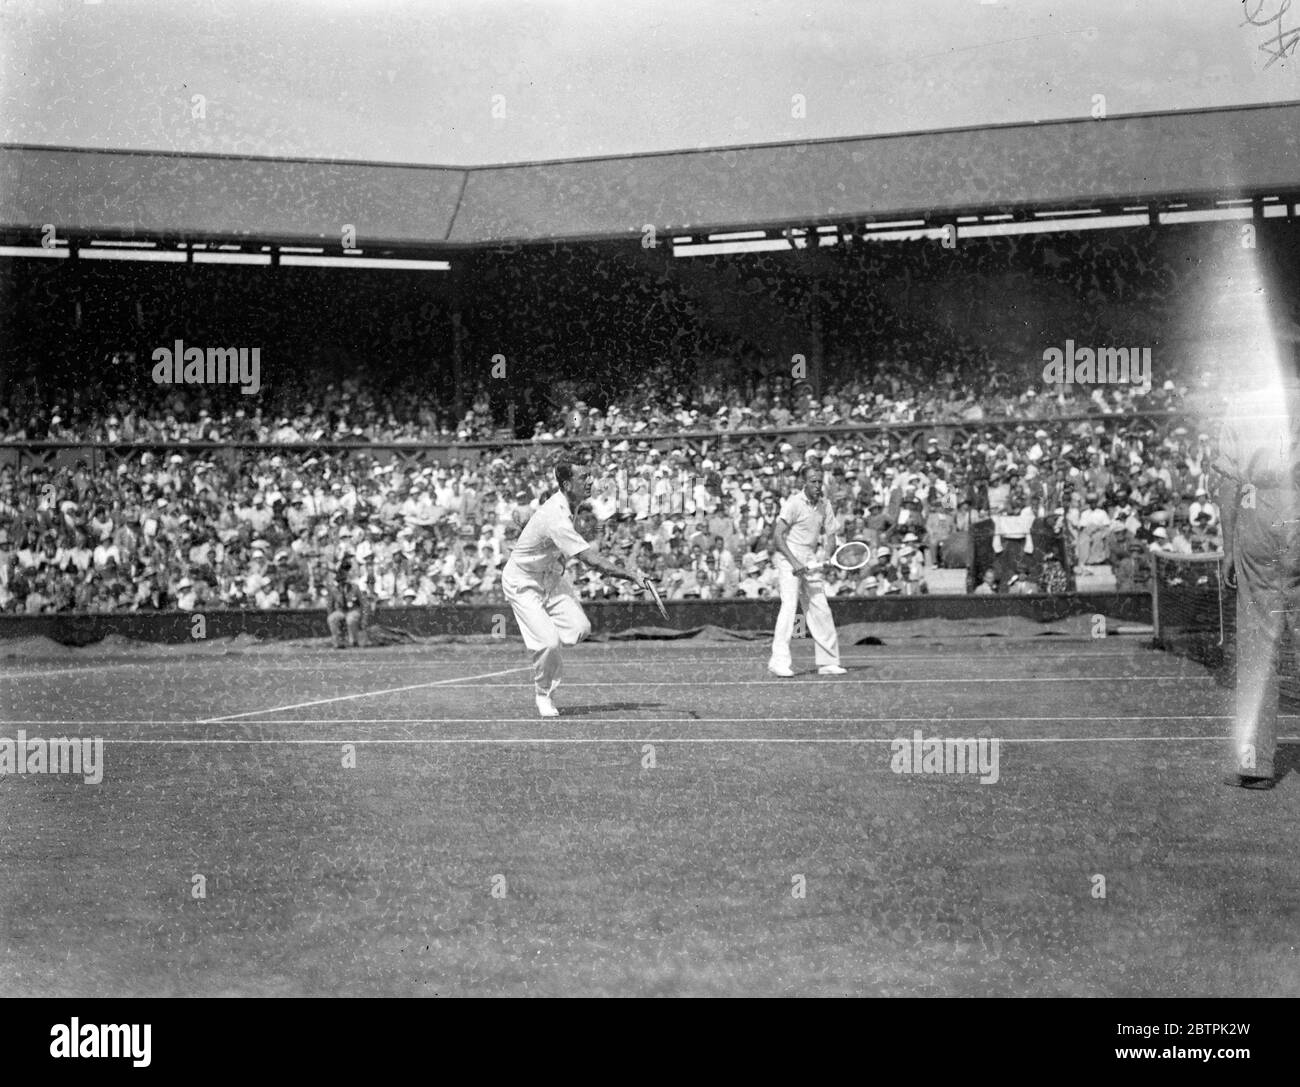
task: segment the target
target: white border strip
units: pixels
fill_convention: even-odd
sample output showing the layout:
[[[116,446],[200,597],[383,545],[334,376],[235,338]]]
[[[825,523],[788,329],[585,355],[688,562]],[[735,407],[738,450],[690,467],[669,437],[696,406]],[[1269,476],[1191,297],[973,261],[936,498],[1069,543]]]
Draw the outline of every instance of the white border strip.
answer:
[[[302,708],[419,689],[442,686],[467,681],[489,678],[529,670],[532,665],[525,665],[512,668],[478,675],[459,677],[400,687],[338,696],[267,709],[262,709],[204,719],[190,724],[203,724],[216,723],[272,713],[277,713]]]
[[[1061,716],[1053,717],[1034,716],[1014,717],[995,715],[960,717],[915,716],[865,717],[855,715],[844,717],[706,717],[690,716],[668,717],[598,717],[573,713],[565,714],[562,709],[560,719],[548,719],[549,723],[598,724],[715,724],[742,723],[746,724],[783,723],[832,725],[838,723],[873,724],[914,724],[1090,722],[1226,722],[1236,719],[1232,714],[1206,715]],[[538,723],[539,717],[380,718],[276,719],[241,722],[246,725],[382,725],[507,724]],[[98,719],[5,721],[4,727],[30,727],[57,728],[73,726],[189,726],[221,723],[235,718],[221,717],[200,720],[186,719],[154,720],[106,720]],[[1279,719],[1300,720],[1300,715],[1279,713]],[[363,694],[343,698],[367,697]]]
[[[694,681],[637,680],[564,682],[564,689],[587,687],[678,687],[701,688],[729,686],[778,686],[797,687],[812,682],[838,687],[848,685],[937,685],[958,683],[966,685],[1083,682],[1172,681],[1183,683],[1197,679],[1213,683],[1213,676],[1166,674],[1151,676],[1107,676],[995,677],[891,678],[857,679],[841,677],[820,677],[812,670],[804,670],[791,677],[779,679],[759,679],[735,681],[705,679]],[[511,691],[515,689],[504,685],[481,685],[486,689]]]
[[[679,738],[651,736],[564,738],[558,737],[436,738],[359,739],[345,736],[333,739],[314,738],[302,739],[258,738],[202,739],[103,739],[105,744],[160,746],[165,745],[286,745],[295,746],[316,745],[335,746],[347,743],[361,745],[384,745],[499,746],[522,745],[679,744],[705,745],[710,744],[865,745],[895,744],[900,739],[912,742],[907,738],[849,738],[685,737]],[[1000,744],[1141,743],[1200,742],[1229,743],[1227,736],[1136,736],[1132,737],[1072,737],[996,738]],[[1300,737],[1278,737],[1288,743]]]

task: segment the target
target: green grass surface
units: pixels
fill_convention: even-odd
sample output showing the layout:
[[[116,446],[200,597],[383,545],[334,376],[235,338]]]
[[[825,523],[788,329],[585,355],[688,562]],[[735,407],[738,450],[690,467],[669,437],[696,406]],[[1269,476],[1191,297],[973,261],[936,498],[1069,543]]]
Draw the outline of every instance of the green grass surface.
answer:
[[[765,646],[609,644],[569,650],[558,721],[535,719],[525,672],[471,679],[525,663],[521,647],[508,645],[123,662],[104,667],[9,665],[0,686],[0,736],[102,735],[107,741],[103,784],[50,776],[0,777],[0,993],[7,995],[1300,995],[1300,874],[1293,860],[1300,831],[1300,777],[1292,771],[1271,794],[1223,787],[1231,696],[1196,666],[1120,639],[928,640],[847,650],[848,677],[774,681],[765,671]],[[1000,781],[891,772],[889,741],[920,727],[926,736],[999,738]],[[356,769],[343,768],[343,743],[356,743]],[[193,875],[206,876],[206,899],[192,898]],[[643,744],[654,743],[656,768],[643,768]],[[1106,877],[1106,898],[1093,898],[1094,875]],[[792,897],[793,876],[805,877],[806,898]]]

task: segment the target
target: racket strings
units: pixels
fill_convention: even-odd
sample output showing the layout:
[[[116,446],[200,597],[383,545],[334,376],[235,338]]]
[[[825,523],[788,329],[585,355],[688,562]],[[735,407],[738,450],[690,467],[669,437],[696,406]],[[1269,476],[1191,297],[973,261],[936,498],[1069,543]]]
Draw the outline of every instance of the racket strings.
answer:
[[[860,568],[868,563],[872,555],[871,547],[863,541],[852,541],[842,545],[836,549],[831,561],[838,567],[851,570]]]

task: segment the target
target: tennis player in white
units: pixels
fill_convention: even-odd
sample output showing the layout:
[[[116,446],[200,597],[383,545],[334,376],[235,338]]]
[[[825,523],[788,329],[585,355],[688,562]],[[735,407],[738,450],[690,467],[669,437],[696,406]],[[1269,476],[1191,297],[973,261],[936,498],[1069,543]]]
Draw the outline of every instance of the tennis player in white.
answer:
[[[846,670],[840,666],[838,637],[820,573],[807,569],[824,537],[833,547],[837,523],[829,501],[823,496],[823,474],[818,465],[807,463],[800,472],[804,487],[786,499],[780,510],[773,535],[781,605],[775,629],[768,670],[774,675],[787,678],[793,676],[790,642],[797,612],[801,606],[806,617],[808,632],[814,642],[819,675],[843,675]]]
[[[590,624],[565,573],[565,562],[573,557],[611,577],[641,583],[643,578],[602,558],[574,527],[573,513],[591,493],[591,478],[587,467],[562,461],[554,470],[559,489],[532,514],[517,540],[502,573],[501,584],[528,649],[533,653],[533,673],[537,710],[542,717],[559,716],[550,696],[561,679],[560,646],[576,644],[590,633]]]

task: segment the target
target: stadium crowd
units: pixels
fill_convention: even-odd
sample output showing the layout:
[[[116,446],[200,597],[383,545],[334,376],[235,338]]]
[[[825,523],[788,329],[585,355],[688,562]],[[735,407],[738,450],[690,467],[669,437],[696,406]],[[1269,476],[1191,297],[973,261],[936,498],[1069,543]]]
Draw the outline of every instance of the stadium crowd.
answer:
[[[1219,514],[1208,495],[1211,437],[1196,420],[1212,418],[1221,392],[1209,374],[1177,374],[1164,358],[1155,384],[1049,385],[1034,357],[1010,364],[961,338],[990,288],[1054,282],[1099,324],[1075,330],[1081,342],[1111,342],[1098,300],[1110,299],[1156,315],[1175,305],[1182,260],[1149,232],[1102,232],[1018,247],[1015,240],[957,249],[857,245],[814,256],[838,262],[815,279],[828,342],[840,344],[821,361],[817,395],[793,379],[787,360],[740,357],[729,367],[682,369],[704,331],[686,279],[637,273],[584,252],[562,253],[507,253],[499,270],[517,289],[485,293],[505,309],[480,312],[479,325],[560,335],[591,308],[595,290],[609,311],[600,338],[574,334],[554,379],[513,391],[537,422],[527,443],[503,442],[504,407],[491,382],[476,388],[459,411],[430,394],[429,368],[289,366],[252,399],[229,387],[154,385],[146,356],[117,351],[91,382],[64,380],[34,364],[9,379],[0,408],[0,611],[325,607],[347,614],[357,593],[375,607],[500,601],[499,572],[524,521],[554,486],[548,467],[558,450],[587,451],[605,480],[579,524],[598,543],[660,579],[670,597],[766,597],[776,592],[769,540],[776,513],[806,459],[821,464],[846,537],[870,541],[876,561],[852,575],[826,574],[831,595],[925,593],[938,568],[967,570],[978,539],[988,538],[995,557],[971,592],[1060,591],[1065,565],[1079,578],[1108,567],[1119,590],[1143,587],[1151,577],[1151,552],[1217,551]],[[780,253],[736,262],[735,282],[748,277],[793,313],[802,312],[813,281]],[[656,331],[690,342],[673,363],[613,362]],[[104,444],[89,460],[66,455],[47,467],[32,453],[3,447],[43,441]],[[574,570],[580,593],[588,599],[626,597],[629,588]],[[443,459],[372,446],[441,443]],[[584,277],[560,311],[554,275]],[[355,593],[340,601],[337,571],[346,556]],[[897,285],[900,298],[887,303],[867,286]],[[955,306],[943,321],[928,319],[937,299]],[[156,447],[111,454],[133,442]]]
[[[769,376],[738,382],[706,384],[675,382],[668,368],[643,374],[622,395],[590,402],[577,391],[534,426],[533,439],[639,438],[678,433],[760,431],[808,426],[917,423],[967,423],[998,419],[1049,419],[1075,415],[1120,415],[1140,411],[1199,411],[1218,394],[1207,379],[1180,386],[1168,379],[1150,391],[1134,384],[1048,387],[1035,377],[1027,380],[973,351],[958,364],[939,361],[936,345],[916,343],[869,375],[827,382],[821,396],[813,396],[774,365],[762,368]],[[290,406],[283,391],[250,404],[230,388],[160,386],[129,381],[139,368],[123,361],[119,373],[111,366],[99,383],[65,392],[50,408],[36,407],[39,397],[31,389],[9,389],[10,408],[0,411],[0,444],[36,441],[119,443],[428,443],[494,440],[503,435],[486,386],[479,386],[462,416],[433,405],[414,379],[354,377],[315,385]]]
[[[1188,553],[1217,549],[1218,512],[1206,493],[1211,436],[1169,419],[1095,410],[1088,419],[1059,418],[1041,410],[1042,393],[1019,398],[1019,423],[982,424],[972,420],[923,440],[910,419],[881,419],[873,412],[880,394],[898,404],[898,388],[887,393],[849,386],[816,400],[805,393],[746,406],[708,389],[679,411],[651,405],[643,429],[624,428],[622,408],[571,405],[570,447],[589,451],[605,482],[580,518],[580,531],[663,582],[670,598],[766,597],[776,593],[769,541],[780,500],[798,486],[797,470],[808,459],[824,467],[828,494],[843,519],[842,536],[870,541],[876,562],[853,575],[827,574],[830,594],[880,595],[926,591],[929,570],[967,567],[973,526],[990,521],[1000,564],[977,593],[1058,590],[1060,571],[1041,561],[1044,537],[1066,538],[1077,570],[1109,565],[1120,589],[1141,587],[1149,578],[1151,550]],[[12,612],[321,607],[329,605],[341,558],[352,558],[355,585],[379,609],[413,605],[499,602],[499,569],[528,515],[550,492],[553,445],[518,444],[441,463],[383,457],[366,447],[364,432],[354,449],[148,450],[50,469],[27,460],[0,468],[0,610]],[[884,421],[898,426],[833,432],[804,447],[799,437],[744,428],[746,418],[760,418],[762,426]],[[628,587],[573,570],[580,593],[586,599],[625,598]],[[1137,406],[1160,412],[1185,390],[1157,388]],[[713,437],[693,437],[706,417]],[[916,390],[916,416],[927,411]]]
[[[872,243],[838,247],[816,255],[828,263],[815,278],[801,272],[789,252],[718,258],[716,283],[726,284],[729,274],[778,310],[804,313],[815,280],[828,349],[816,401],[794,396],[788,359],[755,357],[744,352],[708,377],[680,360],[709,354],[713,336],[686,279],[580,249],[510,251],[492,266],[496,288],[477,299],[494,344],[502,327],[550,330],[538,340],[493,346],[553,376],[529,384],[530,438],[635,437],[683,431],[735,431],[843,423],[962,422],[1174,409],[1198,413],[1214,396],[1205,379],[1175,382],[1165,357],[1153,393],[1131,384],[1045,388],[1036,348],[1014,363],[971,341],[961,329],[979,326],[978,312],[995,290],[1057,290],[1080,303],[1064,321],[1081,343],[1115,341],[1104,316],[1130,306],[1149,322],[1123,339],[1151,344],[1187,292],[1188,261],[1180,248],[1148,231],[1098,231],[1021,244],[1013,237],[957,248]],[[0,441],[329,443],[469,441],[498,438],[509,419],[487,377],[459,410],[435,392],[435,366],[388,356],[380,367],[359,361],[305,364],[284,350],[268,352],[266,382],[252,402],[234,387],[154,385],[148,349],[122,349],[95,363],[93,381],[59,381],[43,362],[14,367],[0,406]],[[180,336],[194,316],[176,302],[193,297],[172,281],[130,280],[130,291],[144,294],[151,321]],[[237,277],[203,281],[188,289],[222,308],[258,307],[259,285]],[[595,307],[602,313],[601,335],[564,338],[565,355],[551,360],[542,346],[582,323]],[[373,328],[376,343],[399,344],[410,339],[407,313],[394,327]],[[950,308],[938,320],[926,284],[941,290]],[[129,323],[117,334],[138,347],[141,330]],[[377,309],[384,296],[362,295],[362,306]],[[441,335],[436,319],[424,329],[431,342]],[[734,342],[718,347],[717,355],[736,355]],[[659,332],[658,353],[642,349]],[[317,322],[337,314],[312,311]],[[646,326],[651,311],[665,318]]]
[[[176,443],[206,442],[280,444],[325,443],[420,443],[470,440],[496,436],[487,401],[481,392],[459,421],[451,409],[434,407],[415,377],[357,377],[314,384],[308,391],[277,385],[251,403],[231,387],[194,385],[179,388],[138,380],[144,364],[129,353],[117,356],[95,384],[61,392],[50,409],[39,405],[44,398],[33,381],[9,391],[10,408],[0,415],[0,442],[38,441],[120,443],[143,442]]]

